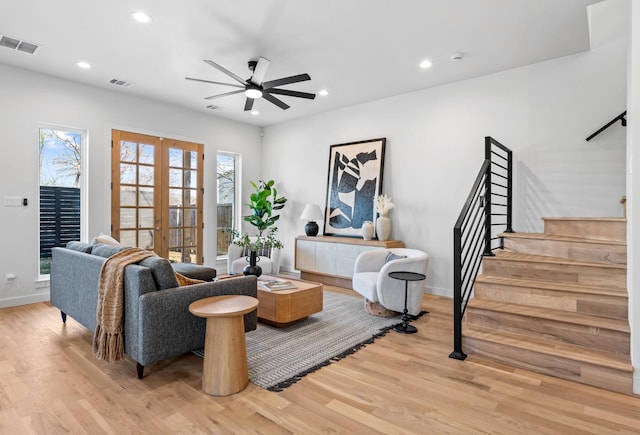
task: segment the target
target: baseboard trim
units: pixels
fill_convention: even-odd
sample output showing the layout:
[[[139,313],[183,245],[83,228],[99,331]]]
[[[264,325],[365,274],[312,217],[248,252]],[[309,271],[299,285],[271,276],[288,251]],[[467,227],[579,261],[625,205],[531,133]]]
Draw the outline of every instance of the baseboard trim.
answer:
[[[439,296],[451,298],[453,297],[452,292],[452,290],[447,288],[441,288],[429,286],[425,286],[425,293],[437,296]]]
[[[47,292],[11,298],[4,299],[0,299],[0,308],[7,308],[16,306],[25,305],[36,303],[50,301],[50,294],[48,290]]]

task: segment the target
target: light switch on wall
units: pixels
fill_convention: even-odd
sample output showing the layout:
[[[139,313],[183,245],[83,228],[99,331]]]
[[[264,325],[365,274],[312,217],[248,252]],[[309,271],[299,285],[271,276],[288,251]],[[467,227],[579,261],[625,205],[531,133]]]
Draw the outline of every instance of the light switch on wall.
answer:
[[[23,204],[23,198],[19,196],[5,196],[4,199],[4,206],[13,207],[21,207]]]

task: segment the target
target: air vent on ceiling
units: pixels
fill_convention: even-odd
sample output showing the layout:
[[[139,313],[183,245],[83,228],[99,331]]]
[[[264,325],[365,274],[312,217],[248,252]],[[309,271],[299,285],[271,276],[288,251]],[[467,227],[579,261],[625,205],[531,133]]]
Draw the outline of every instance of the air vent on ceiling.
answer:
[[[114,78],[109,81],[109,83],[117,86],[124,87],[129,87],[134,84],[132,82],[128,82],[123,80],[117,79]]]
[[[0,46],[15,50],[16,50],[31,54],[34,54],[39,47],[38,45],[24,41],[4,35],[0,35]]]
[[[220,106],[213,105],[210,105],[206,106],[206,108],[212,110],[216,110],[220,109]]]

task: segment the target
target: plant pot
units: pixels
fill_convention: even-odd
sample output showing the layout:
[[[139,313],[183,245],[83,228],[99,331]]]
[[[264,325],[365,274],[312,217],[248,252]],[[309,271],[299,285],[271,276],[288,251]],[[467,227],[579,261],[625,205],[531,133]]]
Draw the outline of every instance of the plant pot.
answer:
[[[257,265],[259,258],[256,251],[250,251],[250,255],[246,258],[249,264],[243,268],[243,273],[245,276],[250,275],[254,275],[258,278],[262,273],[262,268]]]

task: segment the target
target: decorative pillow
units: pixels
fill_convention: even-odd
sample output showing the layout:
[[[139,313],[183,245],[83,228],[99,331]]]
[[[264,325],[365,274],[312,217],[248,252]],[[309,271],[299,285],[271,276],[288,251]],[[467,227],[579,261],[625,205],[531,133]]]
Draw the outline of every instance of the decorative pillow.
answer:
[[[78,241],[71,241],[66,244],[66,248],[85,253],[91,253],[92,248],[92,244],[80,242]]]
[[[197,279],[190,278],[176,272],[175,275],[178,282],[179,286],[186,286],[194,284],[204,283],[205,281]]]
[[[172,268],[175,272],[187,277],[203,281],[213,281],[216,276],[216,269],[202,265],[200,265],[189,263],[171,263]]]
[[[108,258],[127,248],[120,246],[113,246],[99,243],[92,246],[91,253],[94,255],[100,256],[106,258]]]
[[[153,257],[146,258],[139,263],[139,264],[150,269],[158,290],[179,287],[179,284],[176,275],[170,263],[167,259],[157,256]]]
[[[97,244],[99,243],[112,246],[122,246],[117,240],[110,236],[102,233],[101,234],[93,239],[91,243],[93,244]]]
[[[407,258],[406,254],[405,256],[403,256],[394,254],[391,252],[389,252],[386,257],[385,259],[385,263],[395,260]]]

